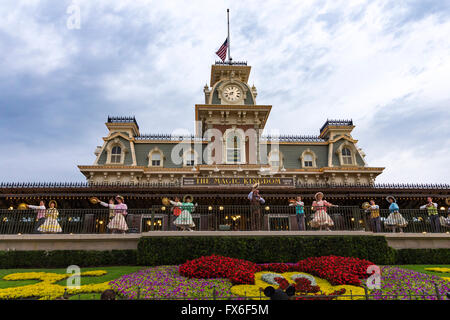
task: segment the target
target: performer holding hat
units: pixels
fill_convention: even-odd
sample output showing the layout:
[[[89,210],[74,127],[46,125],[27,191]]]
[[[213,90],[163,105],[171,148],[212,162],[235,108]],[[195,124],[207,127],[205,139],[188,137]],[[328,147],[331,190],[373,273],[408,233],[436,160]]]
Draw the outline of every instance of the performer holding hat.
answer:
[[[289,206],[295,206],[295,210],[297,219],[298,227],[300,231],[304,231],[305,229],[305,218],[304,207],[304,203],[302,200],[301,196],[296,196],[298,197],[294,200],[291,200],[289,204]]]
[[[379,206],[375,204],[375,200],[371,199],[369,205],[366,210],[370,215],[369,217],[370,225],[372,232],[377,233],[381,232],[381,222]]]
[[[57,220],[59,213],[57,209],[56,208],[57,204],[55,200],[51,200],[49,203],[49,207],[46,211],[45,216],[46,217],[45,221],[38,229],[39,232],[46,233],[61,233],[62,229]]]
[[[103,202],[99,202],[102,206],[107,207],[114,210],[110,213],[113,217],[107,226],[113,233],[125,233],[128,229],[128,227],[125,218],[127,214],[127,206],[124,202],[124,198],[118,194],[115,198],[118,204],[107,203]]]
[[[181,212],[175,220],[174,223],[177,227],[179,227],[183,230],[194,231],[190,228],[196,227],[191,214],[195,209],[195,207],[193,203],[192,204],[193,199],[192,196],[185,196],[185,197],[182,202],[177,202],[171,201],[171,204],[181,208]]]
[[[265,200],[260,196],[258,188],[259,188],[259,183],[257,183],[252,186],[252,190],[248,195],[248,200],[250,201],[251,207],[251,219],[252,229],[255,230],[262,230],[261,215],[260,206],[265,203]]]
[[[179,197],[175,196],[174,200],[169,200],[169,203],[173,206],[172,209],[172,216],[174,217],[171,217],[171,230],[176,230],[175,220],[181,215],[182,211],[182,202],[181,202]],[[173,228],[172,226],[173,224]]]
[[[315,211],[313,220],[311,222],[311,226],[315,228],[320,228],[321,231],[324,226],[327,231],[332,231],[328,228],[334,225],[334,223],[330,216],[327,213],[327,207],[339,207],[330,203],[323,199],[324,195],[322,192],[317,192],[314,197],[316,200],[312,203],[313,211]]]
[[[432,201],[432,197],[427,197],[427,204],[420,206],[420,209],[424,210],[425,209],[427,210],[430,220],[433,234],[434,233],[439,233],[440,231],[440,222],[438,210],[438,204]]]
[[[41,201],[40,199],[39,206],[31,205],[26,205],[27,208],[36,210],[37,215],[36,220],[36,222],[34,228],[34,233],[40,233],[40,231],[38,231],[39,227],[44,223],[46,219],[45,214],[46,216],[46,210],[45,203],[42,199]]]
[[[403,228],[407,226],[407,222],[400,213],[399,211],[399,207],[394,196],[387,196],[386,199],[390,204],[389,210],[390,214],[386,220],[384,222],[385,226],[391,228],[393,228],[392,229],[394,233],[397,227],[398,227],[400,232],[403,232]]]

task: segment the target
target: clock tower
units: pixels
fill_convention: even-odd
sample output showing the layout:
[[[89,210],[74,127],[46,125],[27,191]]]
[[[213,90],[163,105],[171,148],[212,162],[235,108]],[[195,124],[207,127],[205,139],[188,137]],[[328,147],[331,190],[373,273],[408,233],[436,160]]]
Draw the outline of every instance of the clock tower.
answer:
[[[234,128],[239,128],[245,130],[252,128],[258,131],[263,129],[268,118],[271,109],[271,105],[257,105],[256,101],[257,93],[255,86],[250,86],[248,83],[251,67],[245,62],[216,62],[211,68],[211,72],[210,85],[205,85],[204,89],[205,99],[205,103],[195,105],[195,119],[197,123],[197,134],[202,135],[208,129],[217,129],[224,133],[227,129]]]

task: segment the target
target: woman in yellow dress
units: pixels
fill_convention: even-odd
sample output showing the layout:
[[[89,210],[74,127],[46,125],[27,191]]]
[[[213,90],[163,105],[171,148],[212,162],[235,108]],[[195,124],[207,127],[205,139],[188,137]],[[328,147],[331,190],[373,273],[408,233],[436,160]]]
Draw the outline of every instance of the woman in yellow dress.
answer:
[[[43,233],[61,233],[62,229],[57,220],[59,213],[57,209],[56,208],[57,204],[55,200],[51,200],[49,203],[49,207],[46,211],[45,216],[46,220],[45,221],[37,230]]]

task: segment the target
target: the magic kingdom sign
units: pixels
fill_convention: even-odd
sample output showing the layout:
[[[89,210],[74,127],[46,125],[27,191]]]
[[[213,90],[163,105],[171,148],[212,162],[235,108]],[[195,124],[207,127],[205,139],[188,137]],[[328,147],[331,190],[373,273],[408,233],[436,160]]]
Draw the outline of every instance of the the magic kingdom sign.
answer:
[[[183,178],[182,181],[183,186],[251,186],[258,182],[260,186],[285,187],[294,187],[294,182],[293,178],[241,178],[237,177],[231,178],[221,178],[219,177],[215,178],[203,177],[201,178]]]

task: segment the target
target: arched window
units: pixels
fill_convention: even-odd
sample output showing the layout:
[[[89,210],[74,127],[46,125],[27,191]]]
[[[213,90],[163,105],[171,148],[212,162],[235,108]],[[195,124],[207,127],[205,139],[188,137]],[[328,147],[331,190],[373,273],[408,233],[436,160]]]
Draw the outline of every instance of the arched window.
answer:
[[[154,166],[161,166],[161,154],[158,152],[154,152],[153,154],[152,152],[151,159],[151,165]]]
[[[311,150],[308,148],[301,154],[300,160],[302,168],[316,168],[317,166],[317,157],[315,153]]]
[[[111,151],[111,163],[121,163],[121,158],[122,150],[120,146],[114,146]]]
[[[229,134],[227,137],[226,144],[226,151],[227,163],[241,163],[241,146],[242,142],[240,140],[241,138],[237,135],[233,134]]]
[[[342,160],[344,165],[347,165],[352,164],[352,156],[351,152],[349,148],[346,147],[342,149]]]
[[[304,160],[304,167],[313,167],[313,155],[309,153],[307,153],[306,155],[305,153]]]
[[[164,155],[162,151],[158,148],[156,147],[149,151],[147,158],[148,158],[148,166],[151,167],[163,167],[164,163]]]

